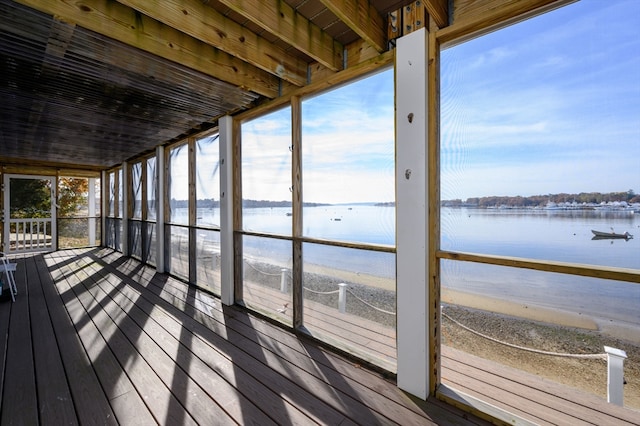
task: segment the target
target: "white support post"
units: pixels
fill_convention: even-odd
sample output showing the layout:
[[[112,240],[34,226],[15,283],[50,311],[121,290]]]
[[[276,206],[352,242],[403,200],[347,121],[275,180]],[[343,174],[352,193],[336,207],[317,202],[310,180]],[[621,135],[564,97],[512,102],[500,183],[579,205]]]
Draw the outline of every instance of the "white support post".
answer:
[[[88,224],[88,228],[89,245],[93,247],[96,243],[96,222],[95,215],[96,217],[95,194],[95,190],[96,178],[88,178],[88,217],[89,215]]]
[[[121,245],[123,255],[129,256],[130,252],[129,242],[128,237],[129,233],[128,226],[128,219],[129,197],[131,184],[130,180],[129,165],[128,161],[127,162],[122,163],[122,183],[121,181],[122,193],[118,195],[122,201],[122,215],[121,220],[122,224]]]
[[[428,136],[427,109],[427,59],[428,33],[423,28],[397,39],[395,76],[396,96],[396,220],[397,335],[397,383],[400,388],[422,399],[426,399],[429,388],[428,361],[429,357],[428,316],[429,297],[428,242],[433,236],[427,234],[428,230],[428,175],[427,140]]]
[[[288,291],[288,281],[287,277],[288,273],[288,269],[282,267],[281,272],[281,279],[280,292],[286,294]]]
[[[607,392],[608,402],[621,406],[624,406],[623,390],[624,382],[623,367],[624,361],[627,357],[626,352],[620,349],[604,346],[604,349],[607,355],[608,367],[608,376],[607,386],[608,384]]]
[[[156,271],[160,273],[165,273],[165,248],[165,213],[164,209],[165,203],[165,162],[164,147],[158,146],[156,149],[156,183],[157,181],[156,195]]]
[[[58,192],[59,179],[58,175],[51,177],[51,193],[53,202],[51,209],[51,233],[52,237],[51,244],[51,250],[56,251],[58,248],[58,243],[57,214]],[[33,232],[30,236],[33,237]]]
[[[219,119],[219,139],[220,147],[219,151],[220,189],[220,238],[221,242],[220,246],[221,254],[221,302],[226,305],[232,305],[235,303],[234,280],[234,253],[233,230],[233,158],[232,154],[233,142],[233,118],[230,116],[225,116]]]
[[[100,200],[101,204],[101,215],[100,219],[101,233],[101,246],[106,247],[108,238],[107,235],[107,229],[106,222],[109,211],[109,186],[107,180],[108,174],[105,170],[101,172],[100,183],[101,188],[100,192],[101,196]]]
[[[340,283],[338,284],[339,288],[339,299],[338,304],[339,312],[342,313],[346,313],[346,292],[348,285],[345,283]]]

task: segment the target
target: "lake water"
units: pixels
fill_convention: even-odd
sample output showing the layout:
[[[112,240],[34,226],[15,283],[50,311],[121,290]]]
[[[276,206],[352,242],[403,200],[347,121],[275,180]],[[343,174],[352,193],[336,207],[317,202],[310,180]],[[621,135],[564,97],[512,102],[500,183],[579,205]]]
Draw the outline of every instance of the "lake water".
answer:
[[[640,269],[640,214],[625,212],[543,210],[457,209],[443,208],[441,214],[442,238],[441,246],[443,250],[459,251],[566,262]],[[560,274],[461,262],[445,261],[442,265],[442,284],[451,289],[491,296],[522,303],[567,311],[619,324],[627,328],[640,328],[640,288],[638,284]],[[608,232],[612,229],[619,233],[627,232],[636,236],[632,239],[593,239],[592,229]]]
[[[587,264],[640,269],[640,214],[625,212],[489,209],[443,208],[441,212],[442,250],[448,250]],[[578,313],[640,327],[640,285],[636,284],[462,262],[444,261],[442,265],[442,284],[448,288]],[[395,208],[369,205],[334,206],[321,206],[304,209],[304,234],[309,237],[364,243],[393,245],[395,240]],[[340,248],[305,243],[304,254],[314,263],[355,272],[363,272],[391,278],[395,274],[392,254]],[[244,210],[244,230],[291,235],[290,208],[253,208]],[[635,238],[627,240],[593,240],[592,229],[608,232],[612,228],[617,232],[634,234]],[[197,213],[206,223],[210,216],[206,209]],[[217,213],[217,209],[212,209],[211,221]]]
[[[640,269],[640,214],[625,212],[582,210],[539,210],[443,208],[441,214],[442,239],[441,246],[443,250],[451,250],[559,261]],[[591,230],[610,232],[612,228],[618,233],[628,232],[637,238],[628,240],[594,239]]]

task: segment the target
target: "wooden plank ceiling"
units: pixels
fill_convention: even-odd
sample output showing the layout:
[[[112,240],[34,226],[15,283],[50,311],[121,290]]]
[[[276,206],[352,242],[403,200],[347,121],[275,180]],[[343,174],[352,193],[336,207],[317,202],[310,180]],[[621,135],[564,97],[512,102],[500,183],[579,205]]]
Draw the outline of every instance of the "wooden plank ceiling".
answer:
[[[387,14],[407,5],[415,5],[416,1],[398,0],[87,0],[80,2],[61,0],[0,0],[0,163],[36,163],[62,166],[76,165],[91,169],[108,168],[156,147],[215,126],[220,116],[241,111],[354,65],[387,50]],[[446,0],[427,0],[425,6],[440,25],[446,24]]]

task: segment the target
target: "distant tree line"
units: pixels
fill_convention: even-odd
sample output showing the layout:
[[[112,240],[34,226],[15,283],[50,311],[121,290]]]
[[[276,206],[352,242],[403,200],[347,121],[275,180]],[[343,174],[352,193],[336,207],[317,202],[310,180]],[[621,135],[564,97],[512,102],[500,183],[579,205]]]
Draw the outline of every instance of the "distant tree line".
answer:
[[[242,204],[244,208],[285,207],[291,207],[293,202],[289,201],[258,200],[247,199],[243,199]],[[209,199],[198,199],[197,204],[199,208],[216,208],[220,207],[220,202],[211,198]],[[171,199],[171,206],[175,208],[188,208],[188,200],[179,200]],[[315,207],[329,204],[315,203],[305,203],[302,205],[309,207]]]
[[[469,198],[464,201],[460,199],[448,200],[443,200],[441,205],[449,207],[471,206],[478,207],[510,206],[511,207],[529,207],[544,206],[550,202],[561,203],[566,202],[570,203],[575,202],[579,204],[586,203],[596,204],[614,202],[640,203],[640,195],[636,195],[632,189],[625,192],[620,192],[602,193],[596,192],[573,194],[565,193],[528,196],[495,196],[475,197]]]

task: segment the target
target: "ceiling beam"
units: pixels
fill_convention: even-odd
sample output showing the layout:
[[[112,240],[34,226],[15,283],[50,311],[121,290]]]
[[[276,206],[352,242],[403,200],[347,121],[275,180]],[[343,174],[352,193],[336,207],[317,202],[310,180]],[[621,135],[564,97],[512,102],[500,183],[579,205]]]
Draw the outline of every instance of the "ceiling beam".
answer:
[[[429,16],[433,18],[437,26],[440,28],[446,27],[449,23],[448,0],[425,0],[426,6]]]
[[[279,96],[279,78],[183,33],[159,22],[128,7],[111,0],[85,0],[81,2],[71,2],[63,0],[15,0],[15,1],[68,22],[72,22],[82,27],[193,69],[220,80],[270,98]]]
[[[213,8],[207,6],[198,0],[164,0],[160,1],[138,0],[118,0],[118,2],[134,9],[152,18],[232,55],[297,86],[303,86],[307,81],[307,63],[286,53],[284,49],[273,44],[244,27],[221,14]]]
[[[321,0],[324,5],[342,21],[346,24],[363,39],[373,46],[380,54],[387,50],[386,29],[386,22],[373,5],[370,4],[369,0]]]
[[[337,71],[343,68],[342,64],[343,46],[319,27],[297,12],[283,0],[218,0],[218,1],[284,41],[319,62],[333,71]]]
[[[577,0],[484,0],[480,1],[474,0],[458,0],[453,3],[452,18],[450,25],[437,31],[437,37],[439,42],[446,46],[463,42],[478,35],[494,30],[565,5]]]

